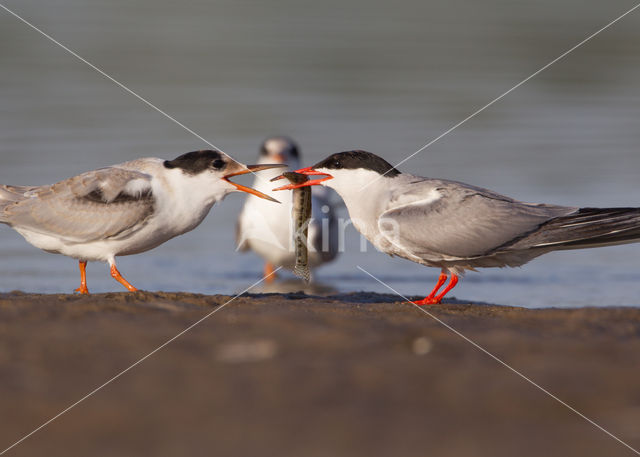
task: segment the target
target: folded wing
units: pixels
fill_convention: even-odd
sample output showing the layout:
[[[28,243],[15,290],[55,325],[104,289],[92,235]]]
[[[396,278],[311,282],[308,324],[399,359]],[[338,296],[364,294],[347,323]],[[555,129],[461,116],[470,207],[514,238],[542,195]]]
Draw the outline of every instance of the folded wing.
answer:
[[[153,213],[155,200],[152,193],[150,176],[143,173],[114,167],[110,167],[85,173],[49,186],[28,187],[20,186],[0,186],[0,222],[44,234],[56,236],[67,242],[87,242],[101,239],[124,238],[142,228]]]
[[[400,204],[384,212],[377,223],[385,238],[400,250],[426,261],[434,261],[465,259],[487,255],[497,248],[536,230],[543,224],[553,218],[574,212],[577,208],[537,204],[529,204],[517,201],[486,190],[451,181],[429,180],[429,183],[417,182],[405,189]]]

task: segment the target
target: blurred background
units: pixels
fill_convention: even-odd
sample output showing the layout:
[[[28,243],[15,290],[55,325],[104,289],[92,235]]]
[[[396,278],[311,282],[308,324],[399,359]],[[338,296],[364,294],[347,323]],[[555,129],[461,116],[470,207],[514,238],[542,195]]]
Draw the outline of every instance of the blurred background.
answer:
[[[395,164],[633,6],[635,2],[458,0],[336,1],[186,0],[182,1],[64,0],[7,0],[5,5],[245,164],[255,161],[260,141],[273,134],[288,134],[300,144],[306,166],[334,152],[358,148],[373,151]],[[637,10],[400,167],[415,174],[466,181],[522,200],[581,206],[640,206],[640,14]],[[168,158],[208,146],[4,11],[0,14],[0,184],[48,184],[88,170],[144,156]],[[488,270],[469,274],[453,292],[458,299],[527,306],[640,305],[640,244],[619,247],[548,254],[517,270]],[[118,260],[122,274],[140,289],[230,294],[242,290],[261,277],[262,262],[253,254],[234,254],[234,223],[245,197],[232,193],[196,230],[146,253]],[[359,264],[406,295],[428,293],[439,272],[368,249],[360,253],[359,234],[350,228],[346,254],[316,272],[318,282],[337,291],[389,291],[356,268]],[[63,256],[46,254],[27,244],[17,233],[5,226],[0,227],[0,291],[71,292],[78,284],[77,262]],[[94,263],[87,267],[91,292],[125,290],[110,277],[106,265]]]

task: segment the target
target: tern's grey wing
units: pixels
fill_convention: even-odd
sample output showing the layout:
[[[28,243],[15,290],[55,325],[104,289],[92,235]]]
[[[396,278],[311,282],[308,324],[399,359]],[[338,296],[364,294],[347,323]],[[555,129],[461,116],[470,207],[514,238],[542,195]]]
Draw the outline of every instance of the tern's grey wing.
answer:
[[[0,185],[0,223],[9,223],[4,216],[4,209],[9,206],[15,204],[15,203],[24,199],[27,193],[38,189],[38,186],[22,186]]]
[[[59,237],[69,242],[86,242],[117,237],[123,237],[142,227],[147,219],[152,215],[154,207],[154,198],[151,191],[151,175],[115,167],[111,167],[85,173],[49,186],[31,187],[10,187],[14,194],[12,201],[0,209],[0,220],[12,226],[40,233]]]
[[[18,186],[4,185],[0,185],[0,201],[14,201],[19,200],[23,198],[25,193],[35,190],[39,187],[37,186]]]
[[[555,217],[572,213],[576,208],[536,204],[529,204],[517,201],[486,190],[451,181],[431,180],[412,182],[403,187],[403,195],[396,200],[401,203],[382,213],[378,221],[378,226],[388,240],[400,250],[427,261],[451,260],[476,257],[487,255],[494,249],[535,230],[542,224]]]

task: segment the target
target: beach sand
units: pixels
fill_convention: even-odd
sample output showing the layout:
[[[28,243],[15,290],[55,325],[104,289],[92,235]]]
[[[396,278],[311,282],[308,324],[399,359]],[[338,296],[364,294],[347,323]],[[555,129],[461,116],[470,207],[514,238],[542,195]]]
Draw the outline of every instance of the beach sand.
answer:
[[[200,319],[218,309],[214,314],[6,453],[13,456],[368,456],[626,456],[634,453],[423,312],[393,296],[365,293],[343,294],[325,298],[296,294],[243,295],[221,308],[231,297],[172,293],[113,293],[88,296],[12,293],[0,295],[0,452]],[[633,447],[640,448],[640,308],[529,309],[478,304],[449,304],[424,308]]]

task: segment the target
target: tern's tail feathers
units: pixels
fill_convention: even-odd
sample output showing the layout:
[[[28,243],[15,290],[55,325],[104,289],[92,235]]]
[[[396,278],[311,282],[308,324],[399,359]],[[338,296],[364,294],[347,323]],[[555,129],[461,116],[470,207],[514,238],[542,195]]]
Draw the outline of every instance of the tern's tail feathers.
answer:
[[[25,198],[24,193],[29,188],[17,186],[0,185],[0,221],[2,221],[2,215],[4,208],[11,204],[24,199]]]
[[[552,219],[538,227],[535,231],[524,236],[509,246],[509,250],[542,248],[559,249],[576,249],[628,243],[640,241],[640,208],[582,208],[572,214]]]
[[[13,202],[22,200],[29,197],[25,196],[28,192],[37,188],[33,186],[18,186],[4,185],[0,185],[0,202],[12,201]]]
[[[15,203],[29,198],[29,192],[30,192],[38,188],[35,186],[20,186],[0,185],[0,223],[5,223],[7,222],[4,211],[7,207]]]

